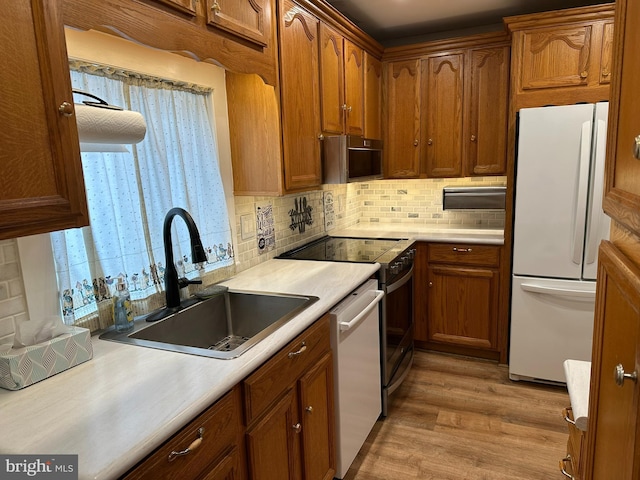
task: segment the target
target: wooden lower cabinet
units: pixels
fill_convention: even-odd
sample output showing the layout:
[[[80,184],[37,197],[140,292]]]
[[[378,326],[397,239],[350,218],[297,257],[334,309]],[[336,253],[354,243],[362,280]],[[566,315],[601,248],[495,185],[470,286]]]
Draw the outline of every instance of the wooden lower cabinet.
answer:
[[[246,479],[243,438],[241,390],[237,385],[232,391],[228,393],[195,419],[159,448],[132,471],[123,478],[127,480],[137,480],[146,479],[153,480],[170,479],[181,480],[196,479],[219,480],[239,480]]]
[[[332,480],[335,473],[335,434],[333,378],[333,360],[330,344],[329,317],[325,316],[316,322],[204,412],[122,478],[126,480],[192,480]]]
[[[567,443],[567,455],[560,461],[559,466],[560,471],[569,476],[575,480],[582,480],[584,473],[584,466],[586,438],[585,432],[577,428],[574,423],[574,419],[571,406],[563,410],[563,415],[567,424],[569,433]]]
[[[245,380],[244,385],[248,427],[246,437],[250,478],[254,480],[331,480],[335,472],[335,456],[332,357],[330,347],[329,318],[325,316]]]
[[[415,328],[416,345],[422,348],[496,359],[499,355],[499,310],[500,276],[499,266],[501,251],[501,246],[461,244],[423,244],[418,245],[415,290],[416,305]]]

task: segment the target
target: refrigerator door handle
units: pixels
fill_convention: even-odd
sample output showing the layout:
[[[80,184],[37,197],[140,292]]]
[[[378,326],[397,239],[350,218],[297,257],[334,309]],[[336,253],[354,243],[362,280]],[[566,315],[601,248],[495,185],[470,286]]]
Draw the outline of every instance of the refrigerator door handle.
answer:
[[[598,248],[598,234],[601,228],[602,206],[604,191],[604,165],[606,153],[606,137],[607,133],[606,122],[599,120],[597,122],[596,144],[594,150],[595,154],[594,159],[595,163],[592,199],[592,203],[589,215],[589,222],[586,242],[587,246],[586,258],[585,259],[586,264],[593,264],[596,259]]]
[[[592,302],[595,301],[595,291],[583,290],[549,286],[532,283],[524,283],[520,285],[523,291],[553,296],[566,297],[570,298],[576,301]]]
[[[574,217],[572,251],[572,261],[576,264],[581,264],[583,255],[584,239],[586,216],[586,211],[588,188],[588,181],[591,151],[591,122],[587,121],[582,124],[582,130],[578,171],[578,189],[575,201]]]

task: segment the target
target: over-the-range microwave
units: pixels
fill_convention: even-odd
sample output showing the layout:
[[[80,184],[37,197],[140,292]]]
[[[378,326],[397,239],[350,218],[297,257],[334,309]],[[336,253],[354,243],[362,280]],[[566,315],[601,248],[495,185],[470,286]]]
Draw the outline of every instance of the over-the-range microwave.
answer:
[[[325,136],[323,142],[323,183],[333,184],[383,179],[382,148],[382,141],[351,135],[338,135],[334,136]]]

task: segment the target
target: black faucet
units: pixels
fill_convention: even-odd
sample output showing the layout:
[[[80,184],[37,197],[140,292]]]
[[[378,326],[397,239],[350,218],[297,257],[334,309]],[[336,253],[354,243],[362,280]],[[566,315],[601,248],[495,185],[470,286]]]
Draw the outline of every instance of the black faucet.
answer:
[[[190,235],[192,263],[196,264],[207,261],[206,256],[195,221],[187,211],[182,208],[174,207],[166,214],[163,227],[163,235],[166,266],[164,276],[166,303],[166,308],[147,316],[146,321],[151,322],[156,321],[180,309],[181,305],[180,294],[180,288],[184,287],[192,283],[201,283],[201,280],[189,280],[185,278],[179,278],[174,264],[171,233],[171,227],[172,221],[175,216],[179,216],[185,221]]]

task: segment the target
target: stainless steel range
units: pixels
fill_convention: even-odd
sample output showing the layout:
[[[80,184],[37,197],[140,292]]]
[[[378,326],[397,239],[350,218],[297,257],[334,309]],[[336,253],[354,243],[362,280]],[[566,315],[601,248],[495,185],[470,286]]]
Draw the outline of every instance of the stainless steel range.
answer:
[[[377,239],[327,236],[284,253],[276,258],[285,259],[331,261],[363,263],[380,263],[381,267],[378,273],[379,288],[385,292],[382,303],[380,323],[382,387],[382,415],[387,416],[388,397],[401,383],[411,367],[414,352],[413,339],[413,281],[415,248],[412,241],[392,239]]]

